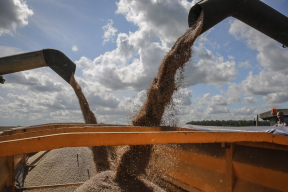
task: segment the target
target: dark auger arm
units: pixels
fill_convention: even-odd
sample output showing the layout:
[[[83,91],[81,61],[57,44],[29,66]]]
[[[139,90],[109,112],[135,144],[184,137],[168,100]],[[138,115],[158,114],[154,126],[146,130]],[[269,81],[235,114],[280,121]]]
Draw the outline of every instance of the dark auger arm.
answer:
[[[53,70],[67,82],[69,83],[72,75],[74,75],[76,68],[76,66],[66,55],[59,51],[54,49],[43,49],[43,50],[14,55],[0,58],[0,75],[1,83],[5,81],[1,75],[3,75],[18,72],[37,68],[49,66]]]
[[[284,48],[288,46],[288,18],[284,15],[275,10],[259,0],[202,0],[196,4],[191,8],[189,13],[188,20],[189,27],[193,25],[197,20],[202,10],[204,14],[202,33],[206,31],[229,16],[236,18],[259,31],[263,33],[282,44]]]

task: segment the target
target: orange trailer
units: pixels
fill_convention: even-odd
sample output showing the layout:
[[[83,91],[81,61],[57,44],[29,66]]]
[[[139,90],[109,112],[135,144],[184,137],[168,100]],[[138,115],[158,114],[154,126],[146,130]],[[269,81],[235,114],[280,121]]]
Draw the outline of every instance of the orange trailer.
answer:
[[[19,162],[24,161],[25,154],[35,152],[49,150],[66,147],[99,146],[140,145],[155,145],[154,153],[158,159],[153,167],[162,174],[158,184],[168,186],[172,191],[176,189],[181,191],[288,191],[288,187],[286,183],[288,180],[288,137],[269,133],[257,132],[228,132],[196,131],[185,128],[178,128],[173,130],[166,127],[139,127],[115,125],[94,125],[61,123],[63,124],[50,124],[27,127],[15,130],[4,131],[0,136],[0,190],[5,186],[14,188],[14,170]],[[65,184],[54,186],[36,186],[29,189],[33,189],[70,186],[75,184]],[[161,158],[173,163],[169,167],[162,163]]]

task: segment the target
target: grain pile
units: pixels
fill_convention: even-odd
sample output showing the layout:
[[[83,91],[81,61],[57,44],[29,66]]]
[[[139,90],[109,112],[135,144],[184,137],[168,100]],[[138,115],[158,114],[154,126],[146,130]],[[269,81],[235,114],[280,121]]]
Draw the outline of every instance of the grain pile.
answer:
[[[65,148],[52,150],[45,155],[42,159],[38,161],[36,166],[31,170],[27,173],[24,184],[24,187],[49,185],[73,183],[84,182],[88,180],[96,174],[95,167],[92,156],[91,151],[88,147],[79,147],[75,148]],[[34,190],[32,191],[47,192],[69,192],[74,191],[77,187],[70,187],[51,189]],[[33,157],[31,157],[28,162],[33,164]],[[78,155],[78,162],[77,159],[77,153]],[[88,173],[88,169],[89,171],[89,176]]]
[[[159,192],[163,192],[165,191],[158,186],[158,185],[152,183],[151,180],[144,176],[142,177],[131,177],[127,176],[122,178],[122,179],[117,181],[115,180],[115,176],[116,172],[114,171],[106,171],[100,173],[96,175],[88,181],[87,181],[74,192],[97,192],[108,191],[117,192],[121,191],[126,192],[130,192],[134,191],[141,192],[154,192],[152,191]],[[129,146],[118,146],[116,152],[117,157],[116,164],[117,164],[123,155],[128,149],[129,151]]]
[[[70,80],[70,84],[73,88],[77,97],[81,108],[82,114],[86,124],[97,124],[97,122],[96,118],[94,114],[90,109],[89,105],[82,91],[80,86],[77,82],[74,77],[74,75],[73,74]],[[91,147],[92,152],[93,154],[93,158],[96,166],[97,172],[100,172],[105,171],[110,169],[109,156],[107,147],[103,146],[98,146],[100,147]]]
[[[164,190],[144,178],[134,178],[136,177],[126,178],[126,179],[119,182],[114,182],[115,172],[111,171],[107,171],[96,175],[96,176],[91,179],[78,188],[75,192],[81,192],[85,191],[94,192],[98,191],[105,192],[117,192],[121,191],[130,192],[164,192]]]
[[[165,108],[171,101],[172,96],[177,87],[175,83],[175,75],[177,70],[184,67],[185,63],[191,58],[191,47],[196,39],[201,33],[203,22],[203,14],[202,12],[197,22],[182,35],[176,42],[164,59],[159,68],[158,74],[153,81],[147,94],[147,98],[143,106],[136,117],[131,123],[135,126],[158,126],[160,125]],[[148,145],[144,146],[131,146],[122,156],[116,168],[116,173],[108,171],[98,174],[75,191],[77,192],[88,191],[96,192],[101,191],[162,191],[159,187],[144,179],[145,170],[149,163],[153,149],[152,145]]]

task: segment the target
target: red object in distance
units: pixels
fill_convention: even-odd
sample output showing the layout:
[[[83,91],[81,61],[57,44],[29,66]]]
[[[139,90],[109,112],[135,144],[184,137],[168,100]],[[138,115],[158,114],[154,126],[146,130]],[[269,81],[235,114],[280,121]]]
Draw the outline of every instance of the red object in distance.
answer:
[[[277,114],[277,112],[276,108],[273,108],[271,112],[271,114]]]

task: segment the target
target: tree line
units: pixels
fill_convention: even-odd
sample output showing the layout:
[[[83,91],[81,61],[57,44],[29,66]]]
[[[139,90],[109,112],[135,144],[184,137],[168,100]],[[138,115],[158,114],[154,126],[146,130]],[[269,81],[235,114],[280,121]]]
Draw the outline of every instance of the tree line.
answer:
[[[214,120],[204,120],[202,121],[195,121],[187,122],[186,124],[196,125],[209,126],[227,126],[234,127],[251,126],[256,126],[256,121],[254,120]],[[268,121],[258,121],[258,126],[270,126],[270,122]]]

